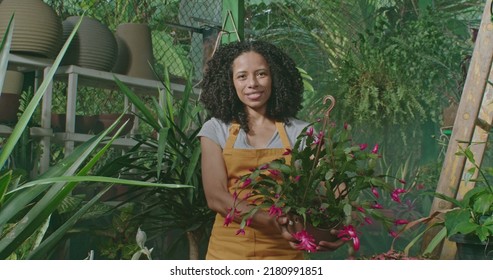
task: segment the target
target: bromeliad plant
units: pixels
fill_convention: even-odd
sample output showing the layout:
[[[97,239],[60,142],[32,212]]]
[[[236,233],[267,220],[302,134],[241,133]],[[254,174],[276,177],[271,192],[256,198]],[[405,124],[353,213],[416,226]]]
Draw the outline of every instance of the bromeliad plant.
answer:
[[[239,179],[234,194],[235,202],[226,218],[225,225],[229,224],[235,216],[242,216],[242,221],[236,234],[244,234],[246,228],[257,211],[268,211],[271,216],[292,215],[299,216],[305,224],[303,230],[292,235],[300,241],[299,248],[314,253],[316,241],[308,229],[315,227],[328,229],[335,228],[340,229],[338,237],[348,241],[352,240],[354,249],[358,251],[359,243],[357,227],[374,221],[385,219],[380,210],[382,206],[378,202],[381,190],[385,190],[395,202],[400,202],[399,196],[405,192],[404,188],[397,188],[384,178],[388,175],[376,173],[377,162],[380,158],[378,143],[371,149],[367,144],[354,142],[351,133],[351,126],[345,123],[343,127],[338,127],[329,122],[329,115],[335,103],[335,99],[330,96],[325,98],[324,103],[331,99],[331,104],[322,122],[316,122],[306,128],[298,138],[292,150],[286,150],[283,157],[258,167]],[[242,213],[238,211],[238,205],[246,200],[250,206],[249,210]],[[321,124],[322,128],[316,134],[316,126]],[[393,223],[404,224],[404,221],[397,220]]]

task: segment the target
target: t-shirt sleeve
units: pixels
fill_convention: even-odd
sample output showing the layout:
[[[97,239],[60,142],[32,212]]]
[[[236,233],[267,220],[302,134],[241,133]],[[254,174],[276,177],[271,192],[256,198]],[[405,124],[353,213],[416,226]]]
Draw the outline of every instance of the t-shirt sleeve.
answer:
[[[227,136],[227,125],[223,124],[218,120],[214,118],[212,118],[204,123],[202,127],[197,136],[198,137],[206,137],[210,139],[221,146],[221,148],[224,148]]]

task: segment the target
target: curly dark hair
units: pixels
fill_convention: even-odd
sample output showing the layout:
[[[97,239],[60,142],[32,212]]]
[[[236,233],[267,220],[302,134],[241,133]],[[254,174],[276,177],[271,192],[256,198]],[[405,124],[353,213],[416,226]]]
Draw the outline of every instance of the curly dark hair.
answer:
[[[246,52],[253,51],[263,56],[269,66],[272,80],[272,91],[267,106],[267,117],[271,118],[277,121],[288,122],[288,118],[295,117],[302,107],[303,92],[304,90],[302,78],[293,60],[284,52],[279,48],[272,44],[264,41],[257,40],[255,41],[249,41],[235,42],[223,45],[218,48],[212,58],[208,61],[204,76],[202,83],[202,91],[200,96],[200,100],[207,110],[211,117],[217,118],[226,123],[234,121],[239,123],[242,129],[249,132],[248,119],[244,105],[237,96],[233,81],[232,63],[237,57]]]

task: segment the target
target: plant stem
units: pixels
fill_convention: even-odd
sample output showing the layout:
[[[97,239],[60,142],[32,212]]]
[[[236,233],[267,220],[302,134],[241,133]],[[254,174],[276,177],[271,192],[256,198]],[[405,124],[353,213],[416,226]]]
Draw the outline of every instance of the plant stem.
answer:
[[[318,141],[316,149],[316,152],[309,178],[307,186],[305,186],[305,190],[302,202],[305,202],[307,194],[309,187],[313,182],[313,171],[318,163],[320,155],[320,152],[322,148],[324,137],[321,137]],[[324,117],[322,127],[321,133],[318,134],[323,136],[322,132],[325,132],[330,119],[330,113],[334,107],[335,105],[335,99],[333,96],[329,95],[324,98],[323,103],[325,105],[329,99],[331,102],[327,110]],[[330,139],[330,135],[328,135],[328,139]]]

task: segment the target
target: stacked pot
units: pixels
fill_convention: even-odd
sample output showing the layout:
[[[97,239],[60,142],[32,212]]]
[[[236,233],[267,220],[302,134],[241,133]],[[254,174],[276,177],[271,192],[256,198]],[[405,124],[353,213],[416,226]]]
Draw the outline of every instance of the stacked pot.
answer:
[[[0,35],[2,38],[8,27],[8,23],[15,12],[14,21],[14,28],[11,49],[11,53],[22,53],[30,55],[48,58],[54,58],[58,53],[62,44],[62,25],[61,20],[50,6],[40,0],[3,0],[0,4]]]
[[[113,34],[108,27],[97,20],[89,17],[84,17],[74,38],[71,43],[62,63],[65,65],[77,65],[82,67],[104,71],[110,71],[115,63],[118,50],[116,40]],[[72,16],[63,21],[63,37],[64,41],[67,39],[80,19],[80,16]]]

